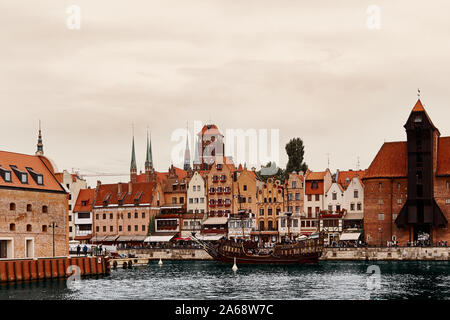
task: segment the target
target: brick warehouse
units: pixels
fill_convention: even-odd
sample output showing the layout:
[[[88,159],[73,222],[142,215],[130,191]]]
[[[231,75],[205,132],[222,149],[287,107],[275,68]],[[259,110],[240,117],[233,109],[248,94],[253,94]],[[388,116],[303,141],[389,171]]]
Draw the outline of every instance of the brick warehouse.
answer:
[[[364,222],[365,238],[368,244],[385,246],[388,241],[398,241],[398,245],[405,245],[409,242],[419,240],[419,235],[428,234],[431,242],[435,244],[440,241],[450,241],[450,234],[448,228],[448,222],[450,218],[450,137],[441,137],[439,131],[433,124],[419,99],[413,109],[404,127],[407,134],[407,142],[388,142],[383,145],[367,170],[363,180],[365,185],[364,194]]]
[[[49,159],[41,155],[29,155],[0,151],[0,258],[28,258],[53,257],[53,225],[57,225],[54,229],[55,256],[68,256],[68,194],[54,176],[54,167]]]

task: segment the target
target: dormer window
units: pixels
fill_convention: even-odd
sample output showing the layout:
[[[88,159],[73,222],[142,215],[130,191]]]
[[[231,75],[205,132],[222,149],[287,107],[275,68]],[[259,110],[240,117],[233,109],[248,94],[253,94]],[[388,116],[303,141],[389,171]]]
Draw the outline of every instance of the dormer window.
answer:
[[[40,173],[37,177],[37,180],[36,181],[38,185],[42,185],[43,183],[43,177]]]
[[[5,169],[0,166],[0,174],[6,183],[7,182],[11,182],[11,171]]]
[[[25,173],[21,173],[21,181],[23,184],[27,184],[28,182],[28,175]]]
[[[14,165],[10,165],[10,167],[14,172],[19,180],[20,180],[22,184],[27,184],[28,182],[28,177],[27,173],[17,168],[18,167]]]
[[[30,167],[26,167],[27,170],[35,182],[39,185],[43,185],[43,175],[36,172],[31,168]]]
[[[421,115],[417,115],[414,119],[414,122],[417,123],[421,123],[422,121],[422,116]]]

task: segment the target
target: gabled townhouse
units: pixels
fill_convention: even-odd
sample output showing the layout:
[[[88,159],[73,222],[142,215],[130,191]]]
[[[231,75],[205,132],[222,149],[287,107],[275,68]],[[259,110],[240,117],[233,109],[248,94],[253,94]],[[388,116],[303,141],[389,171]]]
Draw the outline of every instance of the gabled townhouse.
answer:
[[[91,240],[93,231],[93,207],[95,200],[96,193],[96,189],[87,188],[89,189],[81,189],[78,194],[73,210],[74,224],[74,240],[79,241],[82,243],[87,243]]]
[[[322,172],[307,172],[305,179],[305,184],[304,191],[305,189],[304,204],[305,215],[301,221],[301,234],[307,235],[319,231],[319,218],[320,212],[326,208],[325,196],[332,183],[332,178],[330,170],[327,169]]]

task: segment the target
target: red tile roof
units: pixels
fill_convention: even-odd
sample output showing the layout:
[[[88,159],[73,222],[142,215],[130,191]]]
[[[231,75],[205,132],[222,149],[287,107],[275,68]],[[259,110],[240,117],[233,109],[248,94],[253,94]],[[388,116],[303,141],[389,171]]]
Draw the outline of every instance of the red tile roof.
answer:
[[[174,166],[176,174],[178,175],[179,179],[184,179],[186,176],[187,178],[187,171],[184,170]],[[161,182],[164,182],[166,180],[169,173],[167,172],[156,172],[157,176]],[[143,174],[141,174],[137,175],[137,182],[145,182],[146,180],[146,176],[144,172]]]
[[[325,176],[327,171],[322,171],[324,172],[309,172],[306,176],[306,181],[311,180],[323,180]]]
[[[4,151],[0,151],[0,167],[11,172],[11,182],[6,182],[3,177],[0,177],[0,187],[24,188],[29,189],[34,189],[52,191],[65,192],[65,190],[58,181],[54,175],[53,168],[50,161],[44,157]],[[27,174],[28,179],[27,183],[22,183],[17,176],[14,170],[9,166],[16,166],[19,171]],[[43,184],[39,185],[34,179],[27,168],[31,168],[36,174],[42,174],[43,178]]]
[[[405,177],[407,176],[407,147],[406,142],[387,142],[383,144],[378,153],[366,171],[363,179],[376,178]]]
[[[147,204],[152,202],[153,196],[154,183],[150,182],[143,182],[139,183],[132,183],[131,191],[130,195],[128,192],[129,188],[129,183],[122,183],[121,186],[122,189],[120,194],[118,194],[118,184],[100,184],[95,201],[95,206],[103,206],[103,202],[107,199],[108,204],[112,204],[117,205],[119,199],[123,199],[123,204],[134,204],[136,199],[140,196],[140,204],[146,203]]]
[[[324,194],[324,181],[318,181],[318,188],[313,189],[312,186],[312,181],[306,181],[305,186],[305,194],[308,195]]]
[[[95,193],[95,189],[81,189],[78,195],[73,211],[76,212],[90,212],[92,209],[94,203]],[[85,200],[87,204],[83,205],[83,203]]]
[[[365,173],[365,170],[359,170],[353,171],[355,170],[351,170],[347,171],[339,171],[338,177],[338,181],[337,182],[345,189],[346,189],[353,178],[357,176],[361,180],[363,177]],[[347,180],[348,177],[348,183],[346,182]]]

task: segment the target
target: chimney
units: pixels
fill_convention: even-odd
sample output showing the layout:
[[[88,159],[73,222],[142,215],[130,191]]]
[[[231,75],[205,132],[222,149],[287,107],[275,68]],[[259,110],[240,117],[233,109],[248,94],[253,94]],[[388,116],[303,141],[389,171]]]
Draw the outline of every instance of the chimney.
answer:
[[[120,181],[118,184],[118,194],[120,195],[122,192],[122,184]]]

